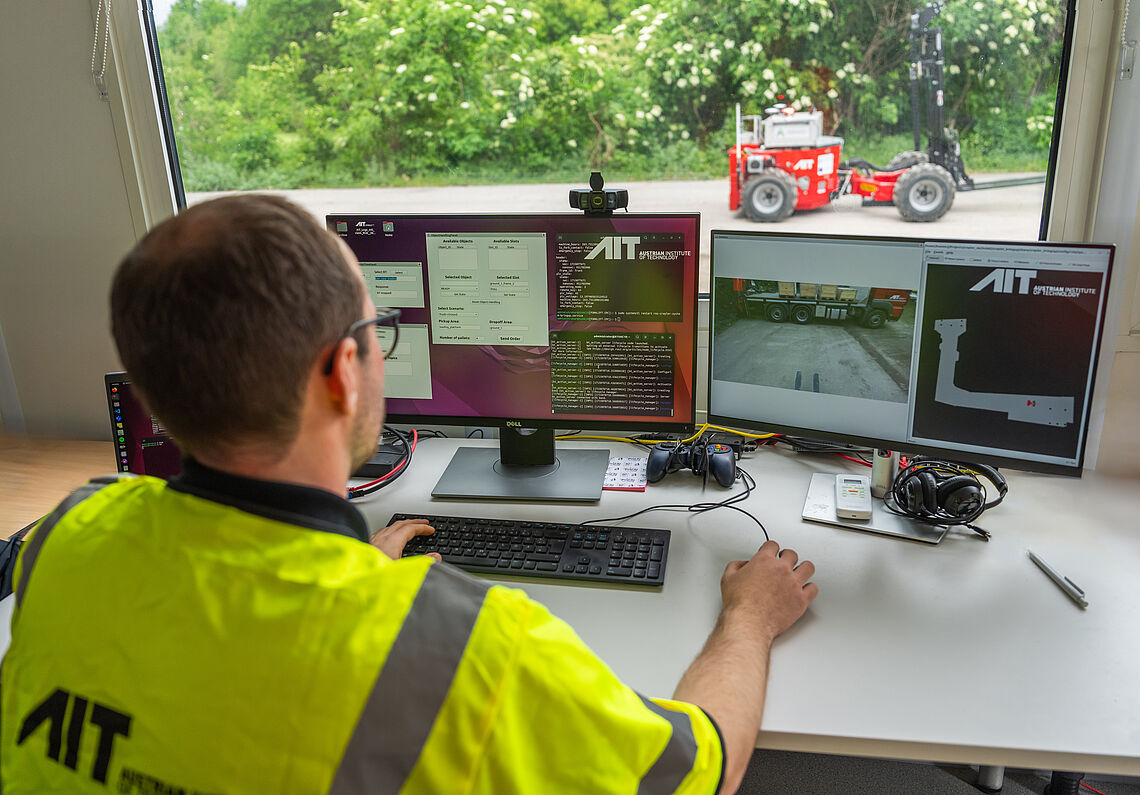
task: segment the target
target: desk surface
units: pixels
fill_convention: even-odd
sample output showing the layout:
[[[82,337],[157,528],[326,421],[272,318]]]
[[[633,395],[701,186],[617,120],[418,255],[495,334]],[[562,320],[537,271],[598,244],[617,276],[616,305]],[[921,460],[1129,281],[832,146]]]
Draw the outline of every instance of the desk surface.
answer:
[[[799,518],[811,474],[854,469],[835,457],[803,457],[766,448],[741,462],[759,484],[744,506],[762,520],[773,538],[815,562],[820,595],[803,619],[774,646],[767,706],[758,746],[767,748],[952,762],[1140,775],[1140,531],[1140,483],[1090,474],[1080,479],[1012,473],[1008,498],[980,523],[994,534],[989,544],[968,533],[953,532],[937,547],[804,522]],[[666,582],[660,591],[644,592],[510,580],[559,614],[629,683],[646,694],[668,696],[713,626],[720,606],[719,577],[727,560],[748,558],[764,538],[756,525],[735,511],[721,510],[700,515],[660,511],[637,517],[630,525],[667,527],[673,532]],[[356,502],[375,529],[396,511],[574,521],[623,515],[655,503],[686,503],[723,498],[728,492],[680,472],[643,492],[605,492],[599,504],[563,505],[431,500],[430,491],[458,445],[492,442],[423,439],[407,474],[389,488]],[[1025,555],[1030,547],[1087,590],[1090,607],[1082,612]],[[87,476],[108,470],[101,454]],[[613,454],[632,455],[633,448],[617,445]]]
[[[44,515],[70,493],[93,477],[115,472],[115,456],[112,442],[42,440],[0,435],[0,538],[5,538]]]
[[[744,506],[763,522],[774,539],[815,562],[820,594],[803,619],[774,647],[767,706],[758,746],[777,749],[1140,775],[1140,548],[1138,483],[1088,474],[1082,479],[1012,473],[1008,498],[979,523],[994,534],[988,544],[967,531],[953,532],[937,547],[806,522],[799,517],[812,473],[855,469],[836,457],[805,457],[766,448],[741,462],[759,484]],[[629,683],[647,694],[668,695],[704,642],[720,608],[719,578],[727,560],[748,558],[764,539],[756,524],[732,510],[699,514],[659,511],[630,520],[631,525],[668,527],[673,533],[666,583],[658,593],[513,581],[565,619]],[[381,526],[393,512],[430,512],[572,521],[623,515],[655,503],[688,503],[723,498],[727,492],[680,471],[644,492],[605,492],[600,503],[562,506],[430,500],[429,493],[459,443],[454,440],[424,440],[409,472],[391,487],[358,502],[373,526]],[[1082,612],[1025,555],[1030,547],[1088,591],[1090,607]],[[614,455],[631,455],[630,446],[613,446]]]

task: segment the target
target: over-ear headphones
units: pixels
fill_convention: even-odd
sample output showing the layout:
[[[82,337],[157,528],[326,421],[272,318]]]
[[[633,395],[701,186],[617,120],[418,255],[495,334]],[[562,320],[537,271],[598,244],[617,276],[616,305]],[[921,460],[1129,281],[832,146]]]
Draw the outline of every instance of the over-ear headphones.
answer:
[[[994,507],[1003,500],[1008,490],[1008,486],[1003,476],[994,468],[983,464],[954,462],[914,457],[906,467],[898,473],[887,494],[885,504],[890,510],[924,522],[946,525],[966,525],[988,539],[988,533],[971,525],[986,509]],[[998,493],[997,498],[987,503],[987,490],[977,475],[983,476],[993,484]]]

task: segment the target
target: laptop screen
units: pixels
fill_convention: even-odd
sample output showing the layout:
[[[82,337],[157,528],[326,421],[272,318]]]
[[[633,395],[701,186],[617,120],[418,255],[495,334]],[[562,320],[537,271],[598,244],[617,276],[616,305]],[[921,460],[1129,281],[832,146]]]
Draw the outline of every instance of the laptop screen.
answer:
[[[118,471],[149,475],[165,479],[172,477],[181,471],[181,451],[157,418],[151,415],[135,395],[127,374],[121,372],[106,374],[105,381],[112,435],[115,446]]]

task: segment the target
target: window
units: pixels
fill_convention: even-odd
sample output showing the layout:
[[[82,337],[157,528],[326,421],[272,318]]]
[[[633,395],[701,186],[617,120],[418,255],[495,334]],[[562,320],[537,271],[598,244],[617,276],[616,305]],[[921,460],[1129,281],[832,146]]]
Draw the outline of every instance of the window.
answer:
[[[1069,10],[1063,0],[949,0],[941,9],[912,0],[700,2],[696,0],[492,0],[470,3],[447,0],[246,0],[180,0],[155,7],[168,96],[188,203],[225,190],[281,189],[319,216],[331,211],[567,211],[566,188],[585,185],[590,171],[600,167],[610,185],[630,188],[631,210],[700,210],[703,230],[753,227],[747,214],[732,209],[729,150],[737,143],[737,102],[745,122],[736,188],[759,209],[780,205],[794,190],[800,210],[778,223],[788,230],[871,234],[1034,239],[1039,234]],[[994,182],[1023,183],[973,191],[957,173],[948,188],[933,177],[916,187],[914,174],[899,187],[888,175],[933,147],[960,145],[965,175],[979,188]],[[942,45],[944,125],[927,111],[938,87],[931,83],[932,58],[917,80],[919,144],[915,147],[911,79],[912,15],[919,14],[916,42]],[[798,128],[810,144],[842,139],[825,157],[768,158]],[[867,201],[907,188],[912,216],[948,208],[934,224],[909,224],[892,203],[866,207]],[[766,148],[753,163],[744,151],[768,109],[780,102],[808,116],[781,115],[766,127]],[[763,192],[747,183],[760,175],[770,177]],[[804,196],[819,206],[803,210]]]

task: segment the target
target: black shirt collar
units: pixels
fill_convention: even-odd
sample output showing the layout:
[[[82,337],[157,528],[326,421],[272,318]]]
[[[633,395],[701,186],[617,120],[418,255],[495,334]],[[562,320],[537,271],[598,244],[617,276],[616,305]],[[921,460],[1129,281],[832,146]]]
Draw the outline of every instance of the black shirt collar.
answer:
[[[255,515],[311,529],[334,533],[366,541],[370,536],[366,521],[360,512],[345,499],[323,489],[282,482],[261,480],[226,473],[207,466],[187,456],[182,463],[182,472],[168,481],[169,488],[233,507]]]

